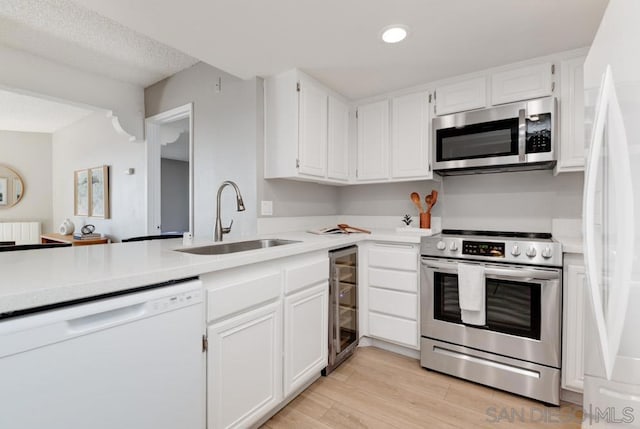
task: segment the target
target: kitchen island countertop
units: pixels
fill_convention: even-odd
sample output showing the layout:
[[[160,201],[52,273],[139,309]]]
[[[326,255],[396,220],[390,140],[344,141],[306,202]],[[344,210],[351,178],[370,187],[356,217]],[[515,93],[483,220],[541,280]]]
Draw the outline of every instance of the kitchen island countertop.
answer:
[[[367,240],[384,241],[419,244],[420,236],[413,233],[399,233],[392,229],[374,229],[371,234],[317,235],[305,232],[291,232],[242,238],[234,241],[244,241],[259,238],[275,238],[300,241],[292,244],[224,255],[195,255],[174,250],[185,248],[181,239],[174,239],[110,244],[0,253],[0,265],[2,272],[0,279],[0,315],[6,315],[13,312],[78,300],[194,276],[235,267],[257,263],[314,251],[335,249]],[[211,241],[195,240],[191,247],[215,244]]]

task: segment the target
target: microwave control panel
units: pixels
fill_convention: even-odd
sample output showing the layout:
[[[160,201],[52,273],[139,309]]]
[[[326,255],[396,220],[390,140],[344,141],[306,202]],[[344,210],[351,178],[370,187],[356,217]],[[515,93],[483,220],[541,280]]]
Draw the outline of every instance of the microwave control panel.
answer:
[[[536,153],[551,152],[551,136],[552,132],[551,123],[551,114],[547,113],[545,114],[531,115],[526,121],[526,153]]]
[[[468,255],[485,256],[490,257],[503,258],[505,255],[505,244],[503,243],[490,242],[476,241],[471,241],[463,240],[462,249],[462,253]]]

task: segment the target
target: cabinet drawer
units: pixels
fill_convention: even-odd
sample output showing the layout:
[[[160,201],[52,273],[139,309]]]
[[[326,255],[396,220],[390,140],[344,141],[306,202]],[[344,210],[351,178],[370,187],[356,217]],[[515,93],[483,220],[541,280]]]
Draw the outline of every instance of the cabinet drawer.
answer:
[[[411,321],[381,314],[369,312],[369,332],[372,337],[390,341],[416,349],[418,349],[418,325],[417,321]]]
[[[314,261],[309,261],[285,270],[285,294],[289,294],[296,291],[301,290],[329,279],[329,259],[325,258]]]
[[[239,280],[219,288],[207,290],[207,321],[210,322],[242,311],[256,306],[261,303],[270,301],[280,297],[282,288],[280,272],[272,272],[247,280]]]
[[[413,320],[417,320],[417,311],[418,305],[417,298],[417,294],[402,292],[391,291],[383,289],[373,288],[369,288],[369,310]]]
[[[373,267],[386,268],[399,270],[412,271],[417,271],[418,258],[417,255],[417,249],[409,245],[405,246],[399,245],[393,245],[375,244],[369,251],[368,257],[369,257],[368,266]]]
[[[378,287],[397,290],[401,291],[417,293],[418,289],[418,285],[417,272],[402,272],[386,270],[374,268],[369,268],[368,273],[368,282],[369,286]]]

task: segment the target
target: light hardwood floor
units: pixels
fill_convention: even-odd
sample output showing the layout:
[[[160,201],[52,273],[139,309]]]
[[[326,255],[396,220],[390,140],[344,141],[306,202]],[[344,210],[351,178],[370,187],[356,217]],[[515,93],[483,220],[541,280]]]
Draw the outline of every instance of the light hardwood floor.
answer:
[[[401,429],[424,428],[444,429],[461,428],[521,428],[579,429],[582,415],[581,408],[564,402],[561,407],[546,407],[540,403],[462,380],[422,369],[417,360],[412,359],[372,347],[362,347],[347,361],[327,377],[322,377],[261,427],[267,429],[293,428],[306,429],[396,428]]]

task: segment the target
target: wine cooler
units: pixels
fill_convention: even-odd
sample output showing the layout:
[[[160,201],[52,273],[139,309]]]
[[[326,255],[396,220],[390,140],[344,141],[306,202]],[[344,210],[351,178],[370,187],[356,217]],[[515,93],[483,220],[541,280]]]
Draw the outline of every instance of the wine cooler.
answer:
[[[330,282],[329,305],[329,356],[328,367],[322,372],[324,376],[332,371],[354,352],[357,346],[359,337],[358,322],[358,285],[357,262],[357,245],[330,252]]]

